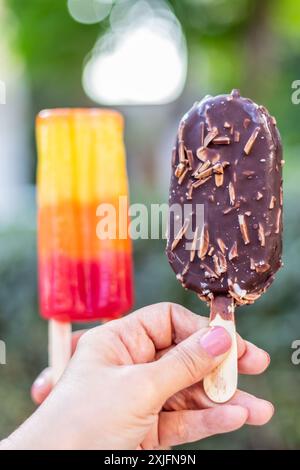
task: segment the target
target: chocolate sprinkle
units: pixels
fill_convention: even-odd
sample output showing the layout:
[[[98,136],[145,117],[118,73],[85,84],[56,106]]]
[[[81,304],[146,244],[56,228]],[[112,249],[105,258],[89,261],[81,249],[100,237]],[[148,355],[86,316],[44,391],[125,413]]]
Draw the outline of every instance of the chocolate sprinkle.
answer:
[[[202,229],[200,237],[199,247],[198,256],[202,260],[205,256],[208,250],[209,244],[209,234],[208,230],[206,226],[205,225]]]
[[[185,152],[184,142],[182,141],[180,141],[178,146],[179,150],[179,159],[180,163],[185,163],[186,159]]]
[[[205,138],[204,137],[204,142],[203,146],[206,147],[207,147],[212,140],[218,135],[218,129],[215,127],[213,127],[213,129],[209,131]]]
[[[225,136],[221,136],[214,138],[212,141],[213,144],[218,145],[229,145],[231,142],[230,138]]]
[[[189,225],[189,219],[186,219],[183,225],[175,237],[172,243],[171,248],[172,251],[176,248],[178,244],[182,239],[187,230],[187,229]]]
[[[189,169],[192,170],[194,165],[194,161],[193,152],[190,150],[186,150],[187,157],[189,164]]]
[[[257,138],[260,128],[258,127],[256,127],[251,135],[248,140],[244,148],[244,151],[246,155],[249,155],[251,151],[255,141]]]
[[[245,244],[246,245],[250,243],[248,232],[247,224],[246,223],[245,216],[241,214],[239,214],[238,217],[240,228],[243,240]]]

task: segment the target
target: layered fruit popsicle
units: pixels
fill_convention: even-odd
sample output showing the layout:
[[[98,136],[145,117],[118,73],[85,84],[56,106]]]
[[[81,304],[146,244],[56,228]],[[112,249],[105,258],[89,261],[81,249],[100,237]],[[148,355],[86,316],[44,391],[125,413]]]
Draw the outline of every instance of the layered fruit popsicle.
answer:
[[[183,209],[186,204],[191,207],[178,230],[174,218],[170,218],[169,237],[167,247],[167,255],[171,265],[183,287],[195,291],[201,299],[211,305],[211,323],[224,325],[234,334],[234,305],[251,304],[261,296],[271,284],[277,270],[281,267],[282,235],[282,150],[280,137],[275,118],[271,116],[265,107],[259,106],[249,99],[241,97],[236,89],[230,95],[209,96],[193,106],[180,122],[172,163],[172,173],[169,202],[171,206],[178,203]],[[196,224],[197,205],[203,205],[204,211],[202,224]],[[219,378],[219,387],[224,387],[224,377]]]
[[[126,231],[127,213],[126,208],[128,193],[125,150],[123,142],[123,117],[118,113],[110,110],[90,109],[58,109],[41,112],[37,119],[38,166],[38,251],[39,285],[41,315],[45,318],[67,322],[105,320],[116,318],[128,311],[133,303],[132,260],[131,241]],[[109,210],[114,209],[116,225],[111,234],[103,240],[97,231],[100,220],[101,204],[106,204]],[[119,233],[120,224],[123,226],[123,234]]]

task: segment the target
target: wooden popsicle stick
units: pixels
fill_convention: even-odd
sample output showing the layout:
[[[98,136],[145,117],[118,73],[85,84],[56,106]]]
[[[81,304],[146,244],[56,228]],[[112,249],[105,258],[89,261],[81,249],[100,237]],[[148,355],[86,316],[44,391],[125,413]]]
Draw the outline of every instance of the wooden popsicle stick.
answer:
[[[72,329],[71,323],[66,322],[62,322],[55,320],[49,320],[49,342],[48,346],[49,356],[49,365],[51,369],[52,373],[52,382],[54,386],[57,383],[64,371],[71,357],[71,351]]]
[[[210,326],[222,326],[230,333],[232,340],[232,344],[231,349],[225,359],[211,374],[204,378],[203,384],[206,395],[213,401],[217,403],[223,403],[229,400],[234,394],[237,388],[238,375],[237,360],[238,362],[236,333],[234,313],[234,299],[220,296],[211,301],[210,322]]]

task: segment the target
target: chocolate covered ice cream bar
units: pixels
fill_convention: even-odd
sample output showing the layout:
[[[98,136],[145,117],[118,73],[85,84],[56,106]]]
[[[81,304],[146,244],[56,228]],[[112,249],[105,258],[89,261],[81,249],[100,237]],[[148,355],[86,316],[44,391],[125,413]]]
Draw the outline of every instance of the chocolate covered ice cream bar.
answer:
[[[172,172],[169,201],[170,206],[190,207],[190,211],[186,211],[180,227],[175,219],[170,217],[167,255],[171,265],[183,287],[195,291],[201,299],[211,304],[211,322],[218,316],[224,320],[233,319],[234,305],[252,304],[272,283],[276,271],[281,267],[282,237],[282,146],[275,118],[271,116],[265,107],[256,104],[248,98],[241,97],[236,89],[230,95],[208,96],[196,103],[180,122],[176,143],[172,158]],[[199,204],[203,207],[203,219],[200,224],[197,217]]]

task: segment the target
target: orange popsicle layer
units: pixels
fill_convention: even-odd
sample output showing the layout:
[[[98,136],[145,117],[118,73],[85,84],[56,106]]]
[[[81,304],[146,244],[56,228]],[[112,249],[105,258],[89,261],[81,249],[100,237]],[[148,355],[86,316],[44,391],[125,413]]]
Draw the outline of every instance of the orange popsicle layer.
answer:
[[[41,207],[38,214],[39,240],[39,256],[44,258],[50,255],[54,252],[68,257],[75,258],[96,259],[99,253],[109,250],[126,251],[130,254],[132,249],[130,240],[127,229],[128,225],[127,207],[123,205],[120,212],[118,202],[113,203],[112,200],[108,203],[115,215],[111,220],[106,237],[106,234],[101,235],[106,239],[100,239],[97,233],[97,226],[104,220],[96,214],[100,206],[98,203],[90,204],[83,204],[68,202],[62,203],[55,206],[49,206]]]

